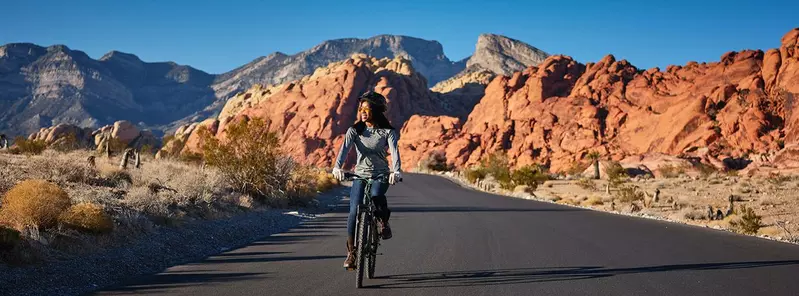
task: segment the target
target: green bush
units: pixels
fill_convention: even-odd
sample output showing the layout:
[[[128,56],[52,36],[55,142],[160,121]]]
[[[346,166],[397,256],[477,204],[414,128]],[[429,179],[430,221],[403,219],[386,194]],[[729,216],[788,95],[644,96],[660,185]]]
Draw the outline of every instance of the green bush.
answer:
[[[617,162],[610,161],[605,170],[606,176],[607,174],[609,184],[613,188],[618,188],[629,176],[625,168],[624,168]]]
[[[741,217],[735,220],[730,221],[730,225],[733,231],[744,234],[756,234],[762,226],[761,220],[761,216],[757,215],[752,208],[747,207],[743,204],[741,207]]]
[[[280,199],[291,199],[287,194],[292,178],[292,172],[295,168],[294,163],[282,154],[279,139],[276,133],[270,132],[266,123],[262,119],[256,118],[251,120],[240,120],[227,126],[224,131],[226,138],[223,142],[215,137],[205,128],[199,128],[200,146],[203,152],[203,157],[208,165],[217,167],[230,184],[232,184],[237,191],[248,194],[254,198],[269,202],[274,201],[281,205],[293,203],[290,201],[280,201]]]
[[[479,179],[485,179],[487,175],[487,171],[482,167],[475,167],[473,168],[467,169],[464,174],[467,180],[472,183],[476,182]]]
[[[503,189],[510,190],[514,187],[511,177],[511,170],[510,172],[507,156],[502,152],[497,151],[491,154],[485,159],[481,160],[481,166],[485,168],[487,174],[491,175],[500,185]]]
[[[633,185],[626,186],[621,186],[615,194],[618,199],[622,202],[631,202],[644,200],[644,193],[638,190],[639,188]]]
[[[511,179],[514,187],[520,185],[525,185],[532,190],[536,189],[538,185],[542,184],[549,179],[542,167],[538,166],[525,166],[513,171],[511,174]]]

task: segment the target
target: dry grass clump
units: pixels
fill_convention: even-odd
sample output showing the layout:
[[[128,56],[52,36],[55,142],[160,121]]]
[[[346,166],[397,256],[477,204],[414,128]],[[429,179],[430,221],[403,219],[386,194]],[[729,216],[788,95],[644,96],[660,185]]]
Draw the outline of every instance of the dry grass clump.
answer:
[[[39,156],[30,158],[30,168],[34,178],[45,179],[62,185],[68,182],[90,184],[96,180],[98,173],[94,168],[87,165],[86,162],[81,163],[76,161],[76,159],[86,159],[91,153],[79,150],[68,153],[62,153],[52,150],[47,150]]]
[[[55,226],[61,213],[70,206],[70,200],[67,192],[56,184],[43,180],[26,180],[11,188],[4,196],[0,210],[0,221],[12,225],[21,229],[27,226],[34,226],[37,228],[49,228]]]
[[[286,201],[288,206],[305,206],[313,199],[317,192],[317,179],[318,173],[310,167],[306,166],[298,166],[292,170],[291,178],[287,185],[287,199],[279,199],[278,202]]]
[[[112,218],[106,213],[101,206],[89,203],[81,203],[71,207],[59,217],[60,221],[68,227],[87,232],[94,233],[108,233],[112,231],[114,226]]]

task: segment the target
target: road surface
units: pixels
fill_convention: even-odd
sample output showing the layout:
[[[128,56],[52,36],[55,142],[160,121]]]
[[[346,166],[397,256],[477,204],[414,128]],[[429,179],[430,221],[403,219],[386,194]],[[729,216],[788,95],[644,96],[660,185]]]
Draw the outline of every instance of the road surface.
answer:
[[[354,272],[344,270],[347,200],[343,200],[334,211],[303,223],[290,231],[259,240],[246,247],[209,257],[201,261],[168,269],[162,273],[133,279],[121,285],[102,291],[96,295],[146,294],[151,295],[488,295],[799,295],[799,246],[697,227],[586,210],[483,193],[463,188],[447,179],[435,176],[408,174],[403,183],[391,187],[387,194],[392,213],[393,238],[383,242],[377,262],[376,279],[364,279],[364,288],[355,290]]]

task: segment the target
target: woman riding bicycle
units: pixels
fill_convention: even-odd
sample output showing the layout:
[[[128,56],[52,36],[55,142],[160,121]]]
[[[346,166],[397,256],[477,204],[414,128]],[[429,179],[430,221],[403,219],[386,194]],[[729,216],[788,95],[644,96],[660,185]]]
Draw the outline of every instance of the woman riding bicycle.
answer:
[[[355,167],[355,174],[362,177],[373,177],[390,172],[388,183],[384,181],[374,182],[371,188],[371,194],[376,209],[375,215],[379,223],[382,240],[390,239],[392,235],[388,222],[390,215],[385,194],[389,184],[393,185],[402,178],[400,157],[397,145],[399,138],[399,132],[391,126],[384,113],[386,109],[386,99],[380,93],[368,92],[359,98],[359,105],[356,122],[347,130],[344,141],[338,153],[332,173],[340,181],[344,180],[344,173],[341,168],[353,144],[357,152],[357,159]],[[344,268],[354,268],[355,263],[354,248],[355,224],[358,206],[364,193],[365,182],[356,179],[352,185],[350,196],[350,207],[347,228],[348,232],[347,245],[348,255],[344,263]],[[386,150],[387,146],[390,151],[392,161],[390,170],[387,160]]]

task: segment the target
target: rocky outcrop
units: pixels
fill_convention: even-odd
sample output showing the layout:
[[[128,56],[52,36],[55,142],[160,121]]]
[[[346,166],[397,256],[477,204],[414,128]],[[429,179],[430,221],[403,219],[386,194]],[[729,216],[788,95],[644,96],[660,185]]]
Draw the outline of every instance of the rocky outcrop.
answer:
[[[725,53],[718,62],[700,64],[693,61],[683,66],[670,66],[664,72],[657,68],[646,70],[638,69],[625,60],[618,60],[610,55],[595,63],[581,64],[564,55],[551,56],[537,67],[530,67],[509,77],[500,75],[487,86],[485,94],[459,130],[447,132],[457,134],[441,140],[431,140],[430,136],[418,137],[402,136],[403,152],[413,148],[411,155],[424,155],[433,151],[445,151],[448,161],[455,166],[466,166],[478,163],[482,155],[500,150],[508,155],[514,167],[536,163],[547,165],[554,171],[563,171],[578,161],[585,162],[589,151],[599,151],[605,159],[621,160],[631,156],[655,153],[691,158],[703,158],[712,164],[727,167],[740,165],[740,159],[777,153],[782,147],[796,143],[799,112],[795,112],[794,96],[799,92],[798,85],[797,39],[799,28],[784,35],[779,50],[751,50]],[[436,118],[425,118],[426,122],[435,122]]]
[[[212,126],[210,130],[217,138],[224,139],[226,126],[239,119],[262,118],[269,124],[269,130],[279,133],[283,150],[296,158],[311,164],[329,167],[341,143],[343,134],[356,120],[357,97],[368,90],[373,90],[386,96],[388,103],[387,113],[390,121],[398,129],[411,117],[418,113],[432,116],[443,115],[442,106],[434,100],[426,86],[426,81],[405,58],[381,59],[359,54],[347,59],[318,69],[311,75],[269,91],[261,87],[252,88],[230,103],[240,107],[226,106],[218,118],[183,128],[175,138],[185,138],[186,145],[182,149],[182,153],[199,152],[197,135],[198,125]]]
[[[550,55],[545,52],[521,41],[495,34],[481,34],[478,38],[474,53],[469,59],[466,64],[467,72],[477,72],[481,70],[487,70],[496,74],[508,76],[515,72],[521,71],[530,66],[537,65]]]
[[[96,130],[88,128],[83,128],[70,124],[60,124],[52,127],[39,129],[41,130],[28,136],[28,140],[39,140],[44,141],[46,145],[54,147],[64,145],[68,145],[73,148],[86,148],[102,150],[112,141],[119,142],[116,145],[137,149],[147,146],[153,149],[159,148],[160,143],[157,137],[149,130],[142,131],[128,121],[118,121],[111,125],[104,126]]]
[[[74,145],[78,147],[92,147],[93,143],[92,130],[89,128],[82,128],[74,125],[62,123],[52,127],[46,128],[42,128],[37,132],[29,135],[27,140],[44,141],[46,144],[51,146],[65,144]]]

